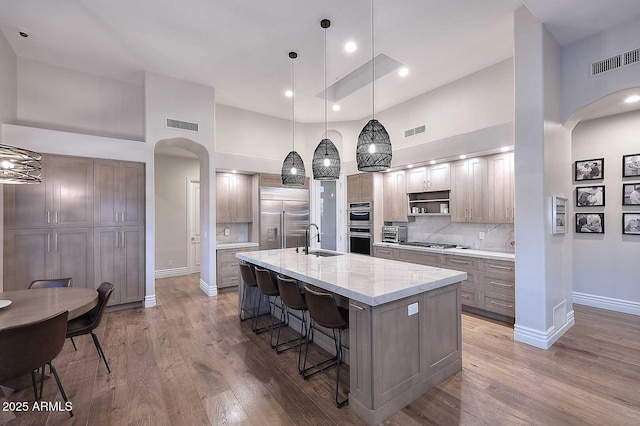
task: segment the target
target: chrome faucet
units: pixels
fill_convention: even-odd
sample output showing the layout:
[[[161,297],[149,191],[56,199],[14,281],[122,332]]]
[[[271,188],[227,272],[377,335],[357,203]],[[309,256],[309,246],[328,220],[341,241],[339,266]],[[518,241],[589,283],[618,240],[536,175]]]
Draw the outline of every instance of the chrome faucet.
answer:
[[[309,255],[310,234],[309,232],[312,225],[315,227],[317,231],[317,242],[321,242],[320,235],[319,227],[315,224],[311,223],[306,227],[305,232],[305,244],[304,251],[305,255]],[[314,238],[316,237],[312,237],[310,238]]]

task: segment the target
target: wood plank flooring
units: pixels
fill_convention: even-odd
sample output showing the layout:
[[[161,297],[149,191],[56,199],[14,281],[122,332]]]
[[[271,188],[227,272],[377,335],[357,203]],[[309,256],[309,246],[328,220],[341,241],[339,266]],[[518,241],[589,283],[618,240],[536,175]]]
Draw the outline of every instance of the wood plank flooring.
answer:
[[[296,371],[296,353],[288,352],[278,355],[268,347],[268,334],[253,335],[249,322],[240,322],[237,317],[237,294],[233,291],[210,299],[200,292],[197,275],[157,280],[157,308],[109,312],[97,332],[113,371],[109,376],[88,335],[77,338],[78,352],[68,342],[54,363],[73,406],[75,418],[63,412],[18,412],[9,425],[79,424],[100,425],[202,425],[206,424],[279,425],[330,425],[363,424],[349,408],[337,409],[333,401],[333,382],[330,376],[320,374],[305,382]],[[388,419],[387,425],[640,425],[640,317],[575,305],[576,325],[547,351],[514,342],[512,327],[468,314],[463,314],[463,370]],[[43,400],[56,401],[61,399],[54,381],[46,380]],[[10,395],[8,401],[34,401],[31,388]]]

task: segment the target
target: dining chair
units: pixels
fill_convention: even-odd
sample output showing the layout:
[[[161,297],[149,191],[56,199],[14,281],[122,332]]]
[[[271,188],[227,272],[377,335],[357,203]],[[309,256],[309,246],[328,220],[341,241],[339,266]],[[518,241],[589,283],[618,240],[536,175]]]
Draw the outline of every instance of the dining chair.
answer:
[[[42,390],[39,396],[34,371],[48,364],[55,379],[66,406],[68,402],[67,397],[57,372],[52,361],[58,356],[64,344],[68,315],[68,310],[48,318],[23,325],[6,328],[0,331],[0,382],[13,379],[27,374],[31,374],[35,400],[42,399]],[[73,417],[73,411],[69,410],[70,416]]]
[[[72,278],[59,278],[57,279],[51,279],[37,280],[33,281],[29,284],[28,289],[39,289],[43,288],[64,287],[72,287]]]
[[[99,298],[98,303],[92,310],[80,316],[69,321],[67,327],[66,337],[71,339],[74,349],[77,350],[73,337],[75,337],[86,334],[90,334],[99,355],[102,359],[109,373],[111,373],[111,371],[105,355],[97,336],[93,331],[100,325],[103,316],[108,302],[114,289],[114,285],[108,282],[103,282],[97,290]]]

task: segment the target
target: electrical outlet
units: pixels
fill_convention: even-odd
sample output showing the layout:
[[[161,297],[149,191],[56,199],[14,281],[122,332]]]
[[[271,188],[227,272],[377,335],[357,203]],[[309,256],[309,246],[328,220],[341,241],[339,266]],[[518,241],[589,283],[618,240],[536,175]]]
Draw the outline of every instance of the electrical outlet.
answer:
[[[225,228],[224,230],[224,234],[225,236],[229,236],[230,234],[230,230],[229,228]]]
[[[486,235],[485,232],[479,232],[479,238],[480,240],[484,240]]]

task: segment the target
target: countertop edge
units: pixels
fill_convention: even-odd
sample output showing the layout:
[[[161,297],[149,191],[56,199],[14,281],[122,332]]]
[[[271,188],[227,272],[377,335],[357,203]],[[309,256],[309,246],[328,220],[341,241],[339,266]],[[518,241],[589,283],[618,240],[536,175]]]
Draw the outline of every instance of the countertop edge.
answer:
[[[515,262],[515,254],[468,249],[435,249],[424,247],[408,246],[395,243],[389,243],[377,242],[372,245],[376,247],[398,248],[396,249],[419,251],[433,253],[440,253],[446,255],[451,255],[473,257],[494,260],[499,260]]]
[[[216,249],[225,249],[242,248],[255,247],[259,247],[259,243],[251,242],[243,242],[239,243],[217,243],[216,245]]]

